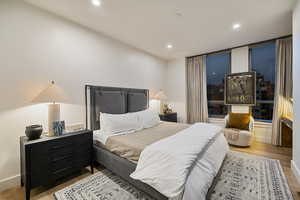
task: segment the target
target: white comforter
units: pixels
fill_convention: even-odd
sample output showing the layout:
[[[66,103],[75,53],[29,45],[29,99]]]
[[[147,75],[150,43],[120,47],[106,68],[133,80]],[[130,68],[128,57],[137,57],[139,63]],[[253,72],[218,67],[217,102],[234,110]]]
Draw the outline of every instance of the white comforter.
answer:
[[[159,141],[146,147],[140,156],[136,170],[131,174],[131,178],[139,180],[153,187],[162,194],[171,199],[200,200],[205,198],[207,191],[219,169],[228,149],[224,136],[220,134],[222,128],[211,124],[203,123],[196,123],[190,127],[174,135]],[[215,149],[219,147],[220,152],[216,152]]]

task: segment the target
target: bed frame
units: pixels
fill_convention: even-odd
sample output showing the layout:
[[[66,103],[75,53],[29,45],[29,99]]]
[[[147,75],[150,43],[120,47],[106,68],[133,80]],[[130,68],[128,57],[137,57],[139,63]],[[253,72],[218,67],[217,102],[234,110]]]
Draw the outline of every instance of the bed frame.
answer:
[[[130,112],[135,112],[147,109],[149,106],[149,90],[145,89],[121,88],[113,87],[109,87],[86,85],[85,88],[86,116],[86,124],[88,129],[95,130],[100,130],[100,112],[115,114],[122,114]],[[111,152],[94,144],[93,153],[94,161],[103,166],[107,169],[119,176],[140,190],[157,200],[167,200],[168,198],[150,186],[140,181],[132,179],[129,175],[134,172],[137,165],[134,163]],[[222,167],[221,167],[210,188],[205,199],[209,199],[217,182],[217,176],[219,178]]]
[[[107,87],[87,85],[85,87],[86,115],[86,124],[88,129],[95,130],[100,130],[100,112],[108,113],[113,114],[122,114],[130,112],[135,112],[147,109],[149,106],[149,90],[145,89],[122,88],[112,87]],[[132,179],[130,175],[136,169],[136,164],[109,151],[103,148],[98,145],[94,145],[94,161],[98,163],[127,181],[137,188],[146,193],[150,196],[158,200],[165,200],[169,199],[150,186],[140,181]]]

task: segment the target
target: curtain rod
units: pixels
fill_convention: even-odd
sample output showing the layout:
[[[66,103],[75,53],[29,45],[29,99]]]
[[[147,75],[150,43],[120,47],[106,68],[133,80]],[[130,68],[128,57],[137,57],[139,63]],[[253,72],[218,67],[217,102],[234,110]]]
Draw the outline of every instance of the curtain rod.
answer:
[[[205,55],[220,53],[226,51],[231,51],[233,49],[249,46],[256,45],[269,42],[275,41],[279,39],[283,39],[285,38],[292,37],[292,33],[291,35],[288,35],[275,38],[267,40],[251,43],[243,45],[241,45],[225,49],[214,51],[210,52],[197,55],[191,56],[187,56],[186,59],[192,58]]]

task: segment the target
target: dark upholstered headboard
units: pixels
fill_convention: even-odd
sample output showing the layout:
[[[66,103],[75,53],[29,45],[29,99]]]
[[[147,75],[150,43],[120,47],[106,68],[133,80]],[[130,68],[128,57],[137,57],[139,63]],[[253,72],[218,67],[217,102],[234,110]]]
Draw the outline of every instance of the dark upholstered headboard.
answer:
[[[112,87],[97,86],[85,85],[86,103],[86,122],[87,128],[94,130],[100,130],[100,112],[114,114],[122,114],[130,112],[135,112],[147,109],[149,106],[149,90],[145,89],[122,88]]]

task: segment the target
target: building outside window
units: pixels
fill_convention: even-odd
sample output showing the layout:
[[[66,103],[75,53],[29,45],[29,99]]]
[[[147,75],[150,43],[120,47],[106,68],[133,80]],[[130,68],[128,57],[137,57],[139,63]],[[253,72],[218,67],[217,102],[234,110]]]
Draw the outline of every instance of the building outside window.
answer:
[[[276,57],[276,46],[275,41],[271,43],[267,43],[254,46],[249,48],[250,64],[250,70],[255,71],[257,76],[256,85],[256,106],[252,107],[252,114],[255,119],[268,122],[271,122],[273,114],[274,97],[275,85],[275,79]]]
[[[231,65],[231,53],[228,51],[225,52],[219,53],[217,54],[207,55],[206,60],[207,83],[208,110],[209,117],[216,118],[223,118],[228,112],[228,106],[224,104],[224,93],[225,75],[230,73]]]

